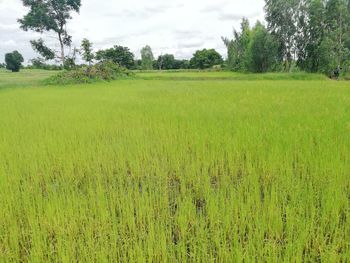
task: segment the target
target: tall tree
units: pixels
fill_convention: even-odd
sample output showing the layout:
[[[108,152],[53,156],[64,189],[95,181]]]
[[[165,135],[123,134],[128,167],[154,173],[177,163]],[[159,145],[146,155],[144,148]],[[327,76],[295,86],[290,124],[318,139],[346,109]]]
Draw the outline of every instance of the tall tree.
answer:
[[[153,53],[151,47],[147,45],[141,49],[141,56],[142,64],[141,62],[142,68],[142,69],[146,70],[150,70],[153,69],[153,62],[154,58]]]
[[[29,9],[29,11],[23,18],[18,20],[22,29],[26,31],[31,30],[41,33],[48,32],[53,32],[56,34],[60,47],[60,53],[56,56],[64,66],[65,63],[65,48],[71,46],[72,40],[72,36],[68,34],[67,27],[68,20],[72,19],[71,12],[79,12],[81,4],[81,0],[22,0],[23,5]],[[38,41],[32,41],[32,45],[37,52],[47,59],[52,59],[54,52],[53,50],[47,47],[42,39]]]
[[[301,0],[265,0],[266,6],[265,4],[266,19],[268,23],[268,27],[271,33],[278,39],[281,58],[284,62],[285,70],[289,71],[292,65],[293,60],[295,60],[297,52],[296,43],[296,39],[298,31],[298,16],[299,8],[303,1]]]
[[[251,39],[248,53],[249,55],[249,63],[248,70],[254,72],[261,73],[269,71],[272,71],[276,69],[279,63],[278,52],[278,45],[274,38],[268,31],[265,26],[258,21],[252,30]]]
[[[82,40],[81,46],[82,56],[83,60],[87,62],[90,67],[93,61],[95,56],[94,55],[92,48],[92,43],[86,38]]]
[[[325,0],[308,0],[306,4],[306,10],[305,23],[301,26],[299,30],[303,32],[303,38],[298,41],[299,43],[298,61],[297,63],[299,67],[303,70],[311,72],[316,72],[321,71],[321,69],[324,64],[324,62],[321,63],[321,57],[330,52],[326,50],[325,42],[322,44],[325,38]]]
[[[246,71],[248,63],[248,51],[251,38],[251,31],[248,19],[243,18],[241,24],[241,28],[240,32],[234,30],[234,39],[231,40],[227,38],[222,38],[223,41],[227,48],[228,52],[228,67],[235,71]]]
[[[350,0],[328,0],[326,6],[326,34],[330,42],[332,42],[332,51],[334,55],[333,66],[349,67],[350,53]]]
[[[305,33],[302,41],[305,45],[304,52],[299,52],[298,57],[298,65],[301,69],[312,72],[322,72],[329,75],[339,66],[346,70],[349,68],[350,54],[350,0],[308,0],[306,7],[306,22],[302,29]]]

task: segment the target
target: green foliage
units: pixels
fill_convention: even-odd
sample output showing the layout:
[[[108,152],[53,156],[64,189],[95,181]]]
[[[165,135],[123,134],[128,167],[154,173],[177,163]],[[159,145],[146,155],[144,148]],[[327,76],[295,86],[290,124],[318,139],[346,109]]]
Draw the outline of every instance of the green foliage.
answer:
[[[296,47],[297,27],[299,20],[299,16],[300,7],[306,1],[302,0],[265,0],[266,4],[265,7],[266,15],[266,19],[268,23],[270,32],[275,36],[278,42],[281,58],[284,62],[284,67],[286,71],[289,71],[295,58],[294,55],[296,52]]]
[[[222,38],[228,50],[228,63],[227,67],[232,70],[240,72],[259,72],[261,73],[269,71],[273,71],[279,69],[280,61],[279,45],[274,36],[258,21],[255,26],[251,29],[247,19],[243,18],[241,25],[241,32],[234,30],[234,39],[230,40],[226,38]]]
[[[181,60],[175,60],[175,69],[189,69],[191,68],[190,61],[185,59]]]
[[[43,39],[38,39],[40,40],[31,40],[30,42],[33,49],[38,53],[45,59],[48,60],[52,60],[56,57],[55,54],[54,50],[51,49],[46,46]]]
[[[87,62],[90,67],[92,63],[95,57],[95,56],[92,49],[92,45],[93,45],[87,38],[83,39],[81,44],[82,54],[82,58]]]
[[[141,66],[143,70],[149,70],[153,69],[153,64],[154,58],[152,50],[150,46],[146,46],[141,49],[141,59],[142,63]]]
[[[278,45],[275,39],[261,23],[257,22],[251,33],[251,40],[249,44],[249,48],[247,52],[249,57],[248,66],[249,71],[253,72],[260,73],[271,71],[274,71],[279,63],[278,50]]]
[[[106,60],[89,67],[84,67],[62,72],[56,75],[49,78],[45,83],[53,85],[55,84],[62,85],[70,84],[89,83],[100,81],[109,81],[128,76],[133,74],[125,68],[120,66],[114,62]]]
[[[172,70],[185,69],[189,69],[190,67],[190,62],[187,60],[180,60],[176,59],[174,55],[170,54],[167,54],[159,56],[157,60],[153,61],[153,69],[158,70]]]
[[[57,36],[59,41],[61,52],[59,57],[63,65],[65,61],[65,46],[71,47],[72,38],[67,31],[67,23],[71,18],[71,12],[79,12],[81,4],[81,0],[42,0],[38,1],[28,0],[22,0],[23,5],[29,9],[28,13],[23,18],[18,20],[22,29],[26,31],[31,30],[41,33],[48,32],[54,32]],[[51,58],[54,54],[52,50],[45,46],[42,40],[32,42],[33,48],[37,51],[46,58],[52,59]]]
[[[282,52],[286,70],[289,70],[292,64],[297,60],[297,65],[303,70],[310,72],[322,72],[330,76],[336,67],[343,68],[344,71],[348,71],[350,66],[350,1],[346,0],[287,0],[266,0],[266,18],[269,24],[269,29],[279,42],[281,52]]]
[[[5,54],[5,57],[6,69],[10,70],[13,72],[19,72],[23,62],[24,62],[23,56],[17,51],[12,51],[14,52]]]
[[[157,60],[157,68],[161,70],[164,70],[175,69],[176,61],[174,55],[170,54],[163,54],[165,55],[160,55]]]
[[[95,58],[100,61],[103,61],[110,60],[119,65],[128,69],[133,69],[135,65],[134,57],[134,53],[130,52],[129,48],[115,45],[113,48],[111,48],[104,50],[99,50],[96,54]]]
[[[327,72],[328,70],[324,70],[325,68],[329,68],[329,63],[324,60],[329,60],[324,57],[331,55],[331,53],[328,47],[328,41],[324,42],[325,41],[324,37],[325,33],[324,27],[325,15],[325,11],[324,0],[310,0],[307,5],[306,8],[308,23],[298,30],[302,31],[304,36],[308,35],[298,42],[303,42],[304,44],[299,46],[305,47],[298,50],[298,59],[297,63],[300,68],[309,72]]]
[[[223,59],[222,57],[216,50],[212,49],[202,49],[204,50],[199,50],[195,52],[195,53],[190,61],[190,66],[191,68],[200,69],[204,69],[211,68],[216,65],[222,65],[223,63]]]
[[[228,68],[235,71],[239,71],[243,72],[248,71],[249,65],[248,67],[249,55],[249,47],[251,39],[251,31],[248,19],[243,18],[241,24],[241,32],[234,30],[234,39],[230,40],[226,38],[222,38],[225,45],[226,45],[228,52]]]
[[[306,16],[308,20],[308,23],[298,30],[304,30],[307,37],[302,40],[305,42],[305,54],[299,51],[298,62],[299,66],[304,70],[312,72],[319,71],[331,76],[335,68],[339,66],[345,71],[349,71],[350,51],[350,8],[347,1],[339,0],[309,0],[306,5]]]
[[[54,70],[61,70],[62,68],[61,66],[52,64],[47,64],[45,60],[42,58],[39,57],[37,58],[32,59],[28,62],[30,62],[30,65],[25,68],[32,69],[37,69]]]

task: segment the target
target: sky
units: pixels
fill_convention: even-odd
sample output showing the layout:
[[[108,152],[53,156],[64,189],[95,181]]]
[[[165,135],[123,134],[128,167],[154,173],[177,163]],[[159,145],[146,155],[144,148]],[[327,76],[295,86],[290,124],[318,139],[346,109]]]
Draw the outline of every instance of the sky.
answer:
[[[256,20],[264,21],[264,0],[154,0],[82,0],[82,6],[79,14],[74,14],[68,25],[68,31],[73,37],[74,45],[79,46],[82,39],[87,38],[93,42],[95,50],[112,47],[114,45],[128,46],[138,59],[141,48],[146,45],[150,45],[155,56],[167,53],[174,54],[177,59],[189,59],[196,50],[206,48],[214,48],[225,57],[226,50],[221,38],[222,36],[232,38],[234,28],[239,29],[240,20],[244,17],[248,18],[253,25]],[[4,61],[4,54],[16,50],[23,54],[26,61],[37,56],[30,46],[29,40],[44,37],[52,47],[58,48],[58,44],[54,42],[53,34],[45,35],[20,30],[16,19],[23,17],[26,11],[19,0],[0,0],[0,61]]]

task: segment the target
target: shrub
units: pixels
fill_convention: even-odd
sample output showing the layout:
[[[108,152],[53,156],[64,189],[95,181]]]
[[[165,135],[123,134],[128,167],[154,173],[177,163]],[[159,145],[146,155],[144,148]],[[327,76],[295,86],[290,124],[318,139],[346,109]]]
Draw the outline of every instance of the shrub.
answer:
[[[73,70],[69,71],[65,71],[58,74],[54,76],[49,78],[46,82],[48,84],[58,84],[62,85],[69,84],[90,83],[98,81],[109,81],[128,76],[133,75],[130,71],[123,67],[111,61],[104,61],[94,65],[90,67],[87,66]]]

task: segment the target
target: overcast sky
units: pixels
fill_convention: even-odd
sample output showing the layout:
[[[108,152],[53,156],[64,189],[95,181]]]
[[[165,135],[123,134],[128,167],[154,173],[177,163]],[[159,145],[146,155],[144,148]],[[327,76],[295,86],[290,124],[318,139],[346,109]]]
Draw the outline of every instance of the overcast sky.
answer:
[[[136,57],[140,57],[140,49],[147,44],[152,47],[155,56],[167,53],[172,53],[178,58],[190,58],[195,50],[203,48],[215,48],[224,56],[226,52],[220,36],[232,37],[233,27],[238,28],[241,17],[248,17],[253,24],[257,19],[264,21],[264,14],[263,10],[264,0],[151,0],[82,0],[82,7],[79,15],[74,15],[68,26],[69,31],[73,36],[74,43],[78,46],[82,38],[89,38],[94,44],[95,49],[106,48],[117,44],[129,47]],[[20,0],[0,0],[0,61],[3,61],[4,53],[18,49],[24,56],[26,61],[37,56],[32,50],[28,40],[41,36],[33,32],[27,33],[20,30],[17,21],[27,12],[22,6]]]

